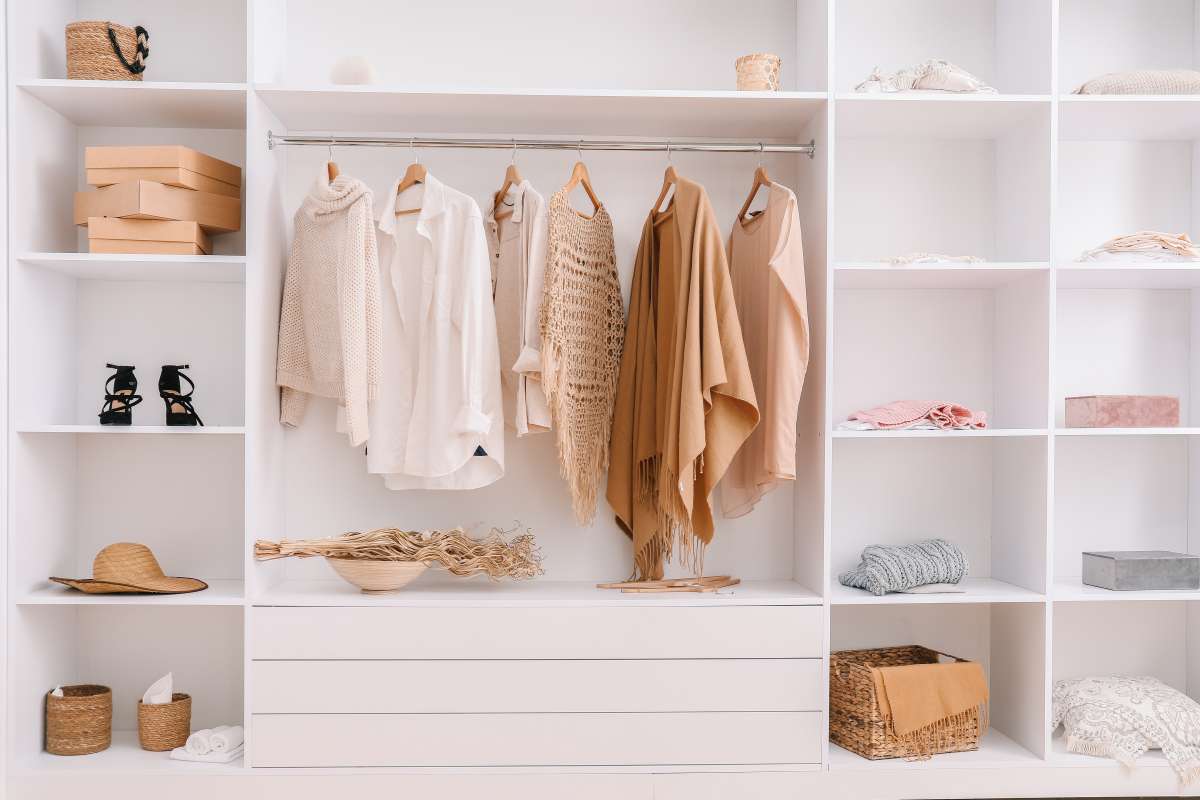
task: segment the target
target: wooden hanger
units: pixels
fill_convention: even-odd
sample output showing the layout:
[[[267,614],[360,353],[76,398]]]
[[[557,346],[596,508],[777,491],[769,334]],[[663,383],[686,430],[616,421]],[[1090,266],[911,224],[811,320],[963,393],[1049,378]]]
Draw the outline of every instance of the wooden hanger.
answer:
[[[493,216],[496,221],[510,217],[513,213],[513,209],[500,210],[507,193],[512,186],[522,183],[522,177],[515,163],[516,144],[514,139],[511,160],[505,172],[504,182],[501,187],[494,195]]]
[[[327,175],[330,182],[334,181],[338,177],[340,173],[338,165],[334,162],[333,158],[332,143],[328,147],[329,158],[327,164]]]
[[[652,207],[655,226],[665,221],[673,214],[673,206],[669,204],[667,209],[660,209],[671,188],[676,186],[678,181],[678,175],[671,161],[671,143],[667,142],[667,151],[668,165],[664,173],[663,184],[660,193]]]
[[[399,195],[409,188],[419,183],[424,183],[427,176],[427,170],[417,159],[413,140],[410,138],[410,148],[413,152],[414,158],[406,170],[398,186],[396,194]],[[414,209],[397,209],[394,215],[399,216],[418,213],[422,210],[418,207]]]
[[[593,215],[599,211],[602,205],[592,187],[588,170],[582,159],[582,152],[581,147],[577,145],[578,160],[573,167],[570,177],[564,188],[569,193],[576,187],[582,185],[586,194],[594,207]]]
[[[760,188],[769,187],[772,182],[761,161],[762,145],[760,142],[760,159],[758,164],[754,173],[754,180],[750,191],[737,217],[739,223],[744,225],[747,222],[746,215]]]

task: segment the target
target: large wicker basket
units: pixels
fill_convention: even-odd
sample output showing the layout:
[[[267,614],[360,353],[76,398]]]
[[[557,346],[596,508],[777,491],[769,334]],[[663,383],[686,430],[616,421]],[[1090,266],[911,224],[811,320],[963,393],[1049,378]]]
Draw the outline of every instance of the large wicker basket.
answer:
[[[139,741],[142,749],[150,751],[165,751],[184,746],[190,734],[191,708],[191,698],[187,693],[173,693],[171,703],[147,704],[138,699],[137,704],[137,713]]]
[[[132,28],[106,21],[80,21],[66,25],[67,78],[74,79],[142,81],[148,52],[149,33],[140,26]]]
[[[111,745],[112,718],[112,694],[109,687],[97,685],[62,686],[63,697],[58,697],[51,693],[46,694],[45,750],[51,754],[67,756],[84,755],[103,751]]]
[[[978,750],[981,728],[978,710],[972,710],[961,723],[937,728],[921,749],[902,741],[891,730],[880,713],[871,668],[939,663],[939,656],[947,655],[921,646],[910,646],[834,652],[830,657],[830,741],[842,747],[872,760],[902,757],[912,759],[927,758],[931,754]],[[953,656],[946,656],[957,661],[966,661]]]

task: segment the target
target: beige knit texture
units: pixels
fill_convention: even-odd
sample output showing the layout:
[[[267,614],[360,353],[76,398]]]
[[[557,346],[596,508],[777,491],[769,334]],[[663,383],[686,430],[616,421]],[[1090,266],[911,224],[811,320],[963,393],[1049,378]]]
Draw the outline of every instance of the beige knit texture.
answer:
[[[377,391],[381,353],[381,329],[379,271],[371,192],[361,181],[343,175],[331,183],[317,182],[294,217],[295,232],[286,273],[279,328],[277,382],[281,391],[281,422],[294,427],[302,421],[310,395],[334,398],[344,407],[346,431],[353,446],[368,439],[368,404]]]
[[[1138,70],[1116,73],[1111,73],[1091,79],[1075,90],[1074,94],[1116,94],[1179,95],[1200,93],[1200,72],[1186,69],[1161,69],[1157,70]]]
[[[549,230],[543,301],[540,314],[542,345],[542,382],[549,406],[558,447],[561,474],[568,484],[577,521],[585,526],[594,519],[601,478],[608,465],[611,424],[624,332],[624,313],[617,268],[611,218],[602,206],[590,220],[571,208],[565,188],[552,196],[549,203]]]

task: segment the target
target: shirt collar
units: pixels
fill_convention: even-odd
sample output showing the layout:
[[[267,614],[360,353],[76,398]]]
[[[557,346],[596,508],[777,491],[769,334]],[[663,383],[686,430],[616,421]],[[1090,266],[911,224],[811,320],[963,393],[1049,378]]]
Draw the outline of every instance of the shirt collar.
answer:
[[[508,219],[514,223],[520,223],[523,216],[524,196],[529,184],[528,179],[524,179],[518,184],[511,186],[504,199],[511,199],[513,204],[512,207],[512,214]],[[495,214],[497,209],[493,207],[487,214],[485,221],[492,226],[496,225]]]
[[[446,209],[445,185],[430,172],[427,172],[424,182],[424,190],[421,207],[417,221],[417,228],[420,232],[425,230],[427,221],[444,213]],[[396,227],[396,210],[398,199],[397,195],[400,183],[402,179],[398,178],[393,184],[386,204],[379,220],[379,230],[387,234],[394,234]]]

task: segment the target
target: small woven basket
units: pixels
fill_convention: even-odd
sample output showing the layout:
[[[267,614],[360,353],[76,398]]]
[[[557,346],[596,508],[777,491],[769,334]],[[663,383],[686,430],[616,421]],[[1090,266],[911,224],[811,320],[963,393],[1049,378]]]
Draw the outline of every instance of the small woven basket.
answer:
[[[923,759],[934,753],[962,752],[978,749],[981,728],[978,710],[972,710],[963,722],[939,727],[932,733],[924,751],[899,739],[889,728],[880,712],[871,668],[939,663],[939,655],[945,655],[921,646],[910,646],[833,652],[830,657],[830,741],[871,760],[894,758]]]
[[[173,693],[171,703],[155,704],[145,704],[139,698],[137,706],[138,730],[139,739],[142,749],[150,751],[167,751],[185,745],[190,733],[191,707],[190,695],[182,693]]]
[[[735,63],[737,78],[737,89],[741,91],[778,91],[780,87],[780,74],[781,60],[779,56],[767,53],[754,53],[737,58]]]
[[[67,78],[74,79],[141,81],[149,53],[148,43],[150,35],[140,26],[132,28],[107,21],[80,21],[66,25]]]
[[[103,751],[111,745],[112,717],[112,693],[109,687],[97,685],[61,686],[64,697],[57,697],[50,693],[46,695],[45,749],[48,753],[65,756],[82,755]]]

